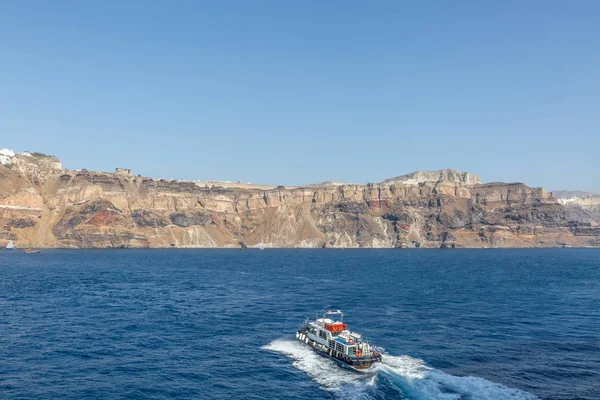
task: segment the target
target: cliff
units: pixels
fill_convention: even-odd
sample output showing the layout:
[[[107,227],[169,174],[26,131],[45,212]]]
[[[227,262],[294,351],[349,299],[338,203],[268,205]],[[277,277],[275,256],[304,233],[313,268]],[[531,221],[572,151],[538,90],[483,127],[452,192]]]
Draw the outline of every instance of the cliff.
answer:
[[[520,183],[482,183],[477,175],[450,170],[411,173],[376,184],[361,185],[329,182],[299,187],[256,185],[245,183],[196,182],[155,179],[133,175],[130,170],[119,169],[114,173],[64,170],[56,158],[37,153],[3,154],[0,164],[0,246],[12,239],[18,246],[83,248],[98,247],[252,247],[262,243],[267,247],[515,247],[600,246],[600,229],[596,220],[578,215],[541,188],[532,188]]]
[[[559,203],[564,206],[567,211],[570,220],[577,221],[587,224],[592,229],[596,229],[600,224],[600,195],[587,192],[573,191],[556,191],[552,193],[557,197]]]

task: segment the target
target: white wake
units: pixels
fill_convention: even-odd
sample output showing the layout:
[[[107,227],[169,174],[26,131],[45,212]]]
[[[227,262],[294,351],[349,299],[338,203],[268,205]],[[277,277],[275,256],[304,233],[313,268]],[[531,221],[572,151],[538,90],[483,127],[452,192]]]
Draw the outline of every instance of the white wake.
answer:
[[[284,354],[293,359],[292,365],[310,376],[325,390],[342,392],[346,394],[344,398],[361,398],[364,391],[368,386],[373,386],[375,377],[376,376],[359,373],[342,367],[332,360],[319,355],[306,345],[297,341],[281,339],[278,339],[263,347],[263,349]]]
[[[319,355],[307,346],[297,341],[284,339],[278,339],[263,347],[263,349],[284,354],[293,359],[292,366],[306,373],[313,379],[325,390],[334,391],[343,398],[362,398],[381,397],[376,395],[379,377],[384,378],[395,386],[407,399],[416,400],[534,400],[539,398],[526,392],[511,388],[477,377],[460,377],[451,375],[427,366],[424,361],[408,356],[398,356],[384,355],[382,362],[371,368],[367,374],[354,371],[344,368],[334,361]]]
[[[407,356],[398,356],[384,355],[381,364],[376,366],[377,370],[388,375],[390,380],[399,387],[406,396],[410,399],[426,400],[431,399],[456,400],[529,400],[539,399],[535,395],[516,389],[506,387],[479,377],[460,377],[448,374],[425,365],[425,361]]]

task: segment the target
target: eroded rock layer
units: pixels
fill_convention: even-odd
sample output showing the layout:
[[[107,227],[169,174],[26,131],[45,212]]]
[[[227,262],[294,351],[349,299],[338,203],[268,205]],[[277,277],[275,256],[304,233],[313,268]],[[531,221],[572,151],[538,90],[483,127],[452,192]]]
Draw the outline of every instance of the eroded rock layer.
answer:
[[[412,173],[377,184],[364,185],[329,183],[293,188],[161,180],[132,175],[129,170],[118,169],[115,173],[63,170],[57,159],[36,153],[11,157],[0,168],[0,246],[13,239],[17,246],[87,248],[126,247],[252,247],[262,244],[267,247],[552,247],[559,246],[600,247],[600,230],[596,213],[581,212],[560,203],[549,193],[540,188],[531,188],[519,183],[482,183],[477,175],[450,170]]]

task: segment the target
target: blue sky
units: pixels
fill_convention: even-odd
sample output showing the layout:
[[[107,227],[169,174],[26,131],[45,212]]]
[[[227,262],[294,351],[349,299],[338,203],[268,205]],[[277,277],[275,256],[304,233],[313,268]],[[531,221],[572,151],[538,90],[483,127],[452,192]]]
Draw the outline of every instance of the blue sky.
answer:
[[[520,181],[533,186],[600,191],[600,1],[432,1],[426,2],[282,1],[0,1],[0,148],[39,151],[59,156],[67,168],[111,171],[116,167],[132,168],[136,174],[169,178],[234,180],[291,185],[324,181],[375,182],[416,170],[454,168],[479,174],[484,181]]]

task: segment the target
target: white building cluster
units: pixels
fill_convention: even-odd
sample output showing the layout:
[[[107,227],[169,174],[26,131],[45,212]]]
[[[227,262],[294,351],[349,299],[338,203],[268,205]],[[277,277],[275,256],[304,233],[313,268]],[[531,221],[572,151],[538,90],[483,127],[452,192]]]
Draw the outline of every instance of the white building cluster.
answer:
[[[8,165],[11,164],[12,160],[18,153],[10,149],[0,149],[0,164],[4,165]],[[19,154],[22,156],[33,157],[33,156],[30,152],[26,151],[23,152]]]
[[[577,197],[573,197],[571,198],[563,199],[561,198],[557,199],[558,202],[563,205],[566,205],[570,203],[576,202],[581,198]]]
[[[0,164],[5,165],[10,164],[11,160],[15,155],[15,151],[8,149],[0,149]]]

